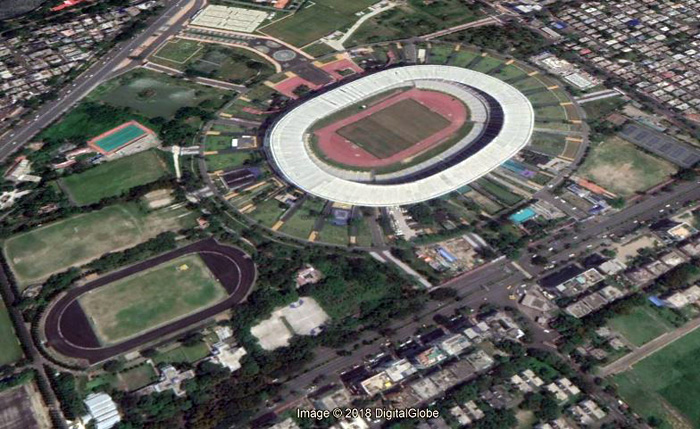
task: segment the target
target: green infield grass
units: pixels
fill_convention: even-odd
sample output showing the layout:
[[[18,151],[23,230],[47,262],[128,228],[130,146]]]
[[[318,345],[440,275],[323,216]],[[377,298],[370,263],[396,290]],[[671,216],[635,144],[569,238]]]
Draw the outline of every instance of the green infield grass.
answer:
[[[4,242],[3,247],[4,254],[19,286],[24,287],[44,280],[51,275],[65,270],[73,266],[80,266],[100,257],[106,253],[125,249],[150,239],[162,232],[193,226],[194,220],[190,212],[184,208],[175,210],[166,208],[147,213],[141,211],[136,204],[131,203],[106,207],[100,210],[73,216],[11,237]]]
[[[634,145],[614,135],[591,149],[583,164],[579,169],[579,174],[612,192],[624,197],[632,195],[639,191],[643,191],[662,183],[677,171],[676,167],[669,162],[655,156],[645,153]]]
[[[62,187],[76,204],[81,206],[93,204],[107,197],[119,196],[134,187],[147,184],[155,181],[168,174],[171,167],[153,150],[143,152],[111,161],[99,165],[81,173],[70,175],[60,179]]]
[[[405,99],[338,130],[337,133],[378,158],[387,158],[406,149],[449,126],[450,121],[412,99]]]
[[[19,360],[23,356],[23,352],[15,333],[13,324],[11,320],[7,309],[0,300],[0,365],[9,365]]]
[[[697,369],[697,361],[700,354],[700,328],[679,339],[634,365],[631,370],[612,377],[617,386],[619,395],[631,406],[632,410],[646,418],[653,416],[666,420],[662,427],[668,428],[691,427],[700,427],[700,408],[697,403],[700,396],[700,373]]]
[[[117,343],[210,306],[226,298],[228,293],[209,270],[203,260],[197,255],[185,255],[114,282],[79,297],[79,303],[90,321],[97,336],[104,345]]]
[[[246,165],[254,165],[259,156],[255,151],[240,151],[238,152],[224,153],[220,154],[208,155],[205,157],[207,168],[210,172],[229,169]]]

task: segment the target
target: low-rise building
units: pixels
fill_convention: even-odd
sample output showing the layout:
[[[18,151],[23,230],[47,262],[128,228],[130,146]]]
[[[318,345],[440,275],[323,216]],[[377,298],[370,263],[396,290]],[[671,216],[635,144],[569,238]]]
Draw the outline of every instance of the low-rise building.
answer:
[[[109,429],[121,421],[121,417],[116,404],[108,394],[104,393],[93,393],[88,395],[84,402],[88,414],[82,419],[85,424],[93,422],[95,429]]]

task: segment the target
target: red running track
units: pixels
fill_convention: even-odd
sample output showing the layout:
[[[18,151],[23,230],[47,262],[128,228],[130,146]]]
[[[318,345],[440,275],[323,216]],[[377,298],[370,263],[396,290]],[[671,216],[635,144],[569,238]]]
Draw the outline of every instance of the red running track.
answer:
[[[344,165],[366,168],[381,167],[401,162],[413,157],[443,142],[461,128],[468,116],[468,110],[462,101],[444,93],[414,88],[388,98],[376,104],[361,112],[327,126],[315,132],[318,140],[318,147],[328,159]],[[406,149],[386,158],[378,158],[338,134],[337,131],[343,127],[358,121],[409,97],[444,117],[450,121],[450,125],[434,134]]]

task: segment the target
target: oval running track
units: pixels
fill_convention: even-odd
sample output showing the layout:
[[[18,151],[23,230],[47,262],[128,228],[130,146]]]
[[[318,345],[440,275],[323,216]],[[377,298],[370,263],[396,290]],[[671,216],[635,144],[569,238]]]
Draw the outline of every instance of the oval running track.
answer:
[[[256,277],[256,267],[249,255],[237,248],[221,245],[211,238],[186,246],[103,276],[98,279],[83,286],[70,290],[56,301],[49,310],[43,325],[48,347],[69,358],[86,360],[92,365],[187,329],[244,301],[252,288]],[[104,286],[131,275],[187,254],[199,254],[210,270],[228,292],[229,296],[224,300],[205,309],[114,345],[101,347],[85,314],[77,301],[83,294]]]

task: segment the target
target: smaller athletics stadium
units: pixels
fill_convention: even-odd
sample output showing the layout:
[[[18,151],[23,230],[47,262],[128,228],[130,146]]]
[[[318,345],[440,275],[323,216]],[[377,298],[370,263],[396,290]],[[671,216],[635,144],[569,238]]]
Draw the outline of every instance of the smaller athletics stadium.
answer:
[[[450,66],[419,65],[393,68],[363,77],[321,94],[301,104],[278,119],[267,131],[265,147],[273,166],[282,177],[310,194],[332,201],[361,206],[388,206],[412,204],[438,197],[458,189],[488,173],[513,156],[529,143],[534,127],[534,110],[527,97],[514,87],[498,79],[476,71]]]
[[[205,239],[151,259],[105,275],[89,283],[69,290],[51,304],[43,321],[43,332],[48,350],[62,359],[85,362],[91,365],[147,345],[152,345],[173,335],[190,329],[245,300],[255,282],[256,268],[251,258],[239,249],[219,244],[213,239]]]

